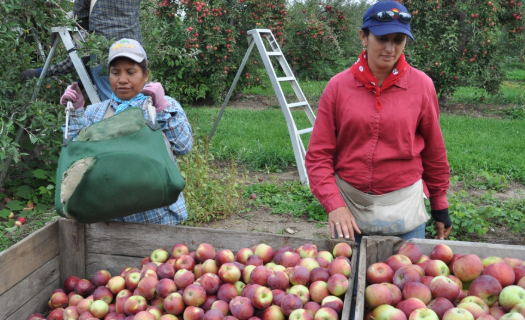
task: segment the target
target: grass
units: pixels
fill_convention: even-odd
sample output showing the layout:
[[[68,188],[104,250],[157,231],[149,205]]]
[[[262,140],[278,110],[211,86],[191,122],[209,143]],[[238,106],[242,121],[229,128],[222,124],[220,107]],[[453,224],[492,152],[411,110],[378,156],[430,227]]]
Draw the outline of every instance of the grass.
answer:
[[[506,175],[509,179],[525,182],[525,157],[521,156],[525,146],[525,119],[505,120],[490,118],[474,118],[463,116],[442,115],[441,120],[441,125],[447,150],[448,157],[453,173],[464,177],[485,172]],[[246,110],[226,109],[211,143],[211,151],[218,159],[230,159],[231,155],[237,160],[247,163],[249,167],[261,169],[269,168],[274,170],[295,163],[292,147],[283,114],[280,110]],[[209,132],[218,113],[219,109],[199,108],[187,108],[187,112],[190,117],[198,115],[198,120],[203,132]],[[298,129],[306,127],[309,123],[304,113],[295,112]],[[307,146],[308,139],[304,139],[305,146]]]

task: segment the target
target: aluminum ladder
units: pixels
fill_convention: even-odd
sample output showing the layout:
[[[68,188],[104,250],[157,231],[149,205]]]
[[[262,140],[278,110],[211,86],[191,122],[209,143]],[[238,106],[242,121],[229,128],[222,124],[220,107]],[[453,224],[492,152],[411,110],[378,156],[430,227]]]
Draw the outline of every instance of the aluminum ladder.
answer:
[[[212,137],[224,110],[231,96],[241,74],[254,46],[256,44],[261,57],[270,79],[275,93],[286,120],[289,133],[301,182],[304,184],[309,184],[305,164],[306,151],[300,135],[312,132],[316,117],[311,108],[294,75],[285,58],[284,54],[281,50],[270,29],[252,29],[247,32],[249,47],[240,66],[212,129],[209,135],[208,142]],[[300,108],[304,110],[311,124],[310,127],[298,130],[291,112],[292,108]],[[297,102],[288,103],[282,89],[281,84],[286,82],[290,83],[296,96]],[[284,73],[285,77],[278,77],[272,64],[272,58],[277,60]],[[268,42],[270,50],[267,50],[264,41]]]

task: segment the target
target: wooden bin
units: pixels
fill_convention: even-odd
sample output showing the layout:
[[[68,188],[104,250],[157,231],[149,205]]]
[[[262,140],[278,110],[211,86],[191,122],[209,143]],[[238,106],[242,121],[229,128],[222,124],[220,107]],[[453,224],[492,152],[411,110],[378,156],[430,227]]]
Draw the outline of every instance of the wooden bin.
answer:
[[[228,249],[235,252],[244,247],[250,247],[256,244],[265,243],[275,249],[285,246],[294,248],[306,243],[316,244],[319,250],[332,250],[335,244],[344,240],[332,240],[310,239],[278,235],[274,234],[161,225],[113,222],[84,225],[62,218],[47,225],[0,254],[0,320],[24,320],[33,313],[44,313],[48,310],[47,305],[50,293],[55,289],[61,287],[67,277],[74,275],[83,279],[101,269],[107,270],[113,275],[118,275],[124,267],[140,267],[141,260],[157,248],[163,248],[170,251],[174,244],[184,242],[190,250],[195,250],[198,245],[204,242],[212,244],[217,250]],[[344,299],[344,307],[341,319],[349,319],[353,291],[349,289]],[[352,270],[356,268],[358,250],[355,242],[349,242],[354,252],[351,258]],[[355,271],[349,278],[349,287],[353,288]]]
[[[432,249],[439,244],[446,244],[452,249],[454,253],[463,254],[475,254],[482,258],[493,255],[502,257],[512,257],[525,260],[525,246],[520,246],[454,241],[433,240],[425,239],[412,239],[405,241],[397,237],[363,237],[360,248],[359,263],[357,279],[357,288],[355,312],[355,320],[362,320],[364,316],[365,304],[364,294],[366,287],[366,269],[372,264],[378,262],[385,262],[391,255],[396,254],[400,246],[405,242],[409,242],[414,243],[421,247],[423,254],[430,256]]]

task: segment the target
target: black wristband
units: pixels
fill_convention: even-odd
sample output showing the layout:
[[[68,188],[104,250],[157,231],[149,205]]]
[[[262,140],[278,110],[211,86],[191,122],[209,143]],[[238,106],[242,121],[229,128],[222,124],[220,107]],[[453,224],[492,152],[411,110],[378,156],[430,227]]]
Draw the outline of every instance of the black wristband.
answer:
[[[452,224],[452,220],[451,222],[449,215],[449,211],[447,207],[446,209],[438,210],[431,210],[431,215],[434,219],[435,221],[439,222],[444,223],[444,225],[445,229],[449,228]]]

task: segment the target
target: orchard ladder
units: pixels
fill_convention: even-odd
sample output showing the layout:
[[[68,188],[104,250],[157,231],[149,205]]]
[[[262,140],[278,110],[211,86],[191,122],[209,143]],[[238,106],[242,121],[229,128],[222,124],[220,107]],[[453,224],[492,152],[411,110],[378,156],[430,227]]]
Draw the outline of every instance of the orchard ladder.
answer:
[[[209,135],[209,142],[212,137],[224,110],[231,96],[241,74],[254,46],[256,44],[270,79],[277,98],[286,120],[289,133],[301,182],[308,185],[308,178],[305,166],[305,161],[306,151],[300,135],[304,134],[311,133],[316,118],[292,71],[287,62],[284,55],[279,46],[270,29],[253,29],[247,32],[249,47],[240,66],[212,129]],[[292,108],[299,108],[304,110],[311,124],[310,127],[298,130],[291,112]],[[295,94],[295,99],[293,103],[288,103],[280,83],[286,83],[290,84]],[[278,62],[285,76],[277,76],[271,58],[277,59]],[[269,46],[269,50],[266,49],[265,40]]]

